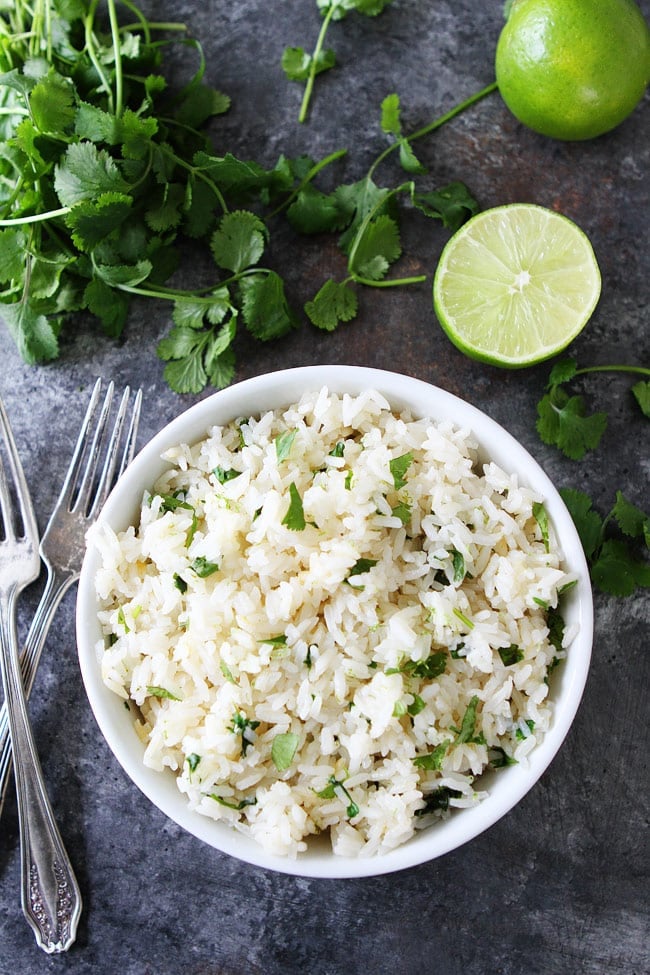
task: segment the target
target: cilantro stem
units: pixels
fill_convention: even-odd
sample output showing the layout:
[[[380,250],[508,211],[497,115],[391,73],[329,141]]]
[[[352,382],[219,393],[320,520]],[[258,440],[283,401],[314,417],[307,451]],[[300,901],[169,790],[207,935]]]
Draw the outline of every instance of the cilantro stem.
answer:
[[[71,207],[63,207],[59,209],[31,215],[16,218],[0,219],[0,227],[8,227],[24,225],[50,220],[65,215],[70,212]]]
[[[650,376],[650,368],[632,365],[619,365],[607,365],[584,367],[576,370],[572,378],[585,374],[599,372],[620,372],[645,375]]]
[[[384,288],[421,283],[427,279],[427,275],[420,275],[406,278],[383,280],[375,280],[367,279],[353,274],[352,279],[358,284],[379,288]]]
[[[160,150],[171,159],[179,166],[205,182],[211,189],[218,200],[224,214],[229,212],[228,206],[218,186],[198,167],[192,165],[184,160],[171,150],[169,146],[159,145]],[[182,126],[182,123],[175,124]],[[191,131],[195,131],[189,127]]]
[[[115,0],[107,0],[113,47],[115,67],[115,116],[119,118],[122,114],[123,106],[123,77],[119,26],[117,16],[115,5]]]
[[[441,116],[404,138],[406,142],[410,143],[431,133],[497,89],[497,84],[496,81],[475,93],[457,105]],[[368,177],[372,175],[383,160],[394,151],[399,148],[400,141],[392,143],[382,151],[373,163],[368,171]]]
[[[326,34],[333,15],[338,6],[338,2],[333,2],[325,14],[312,56],[298,119],[299,123],[304,123],[307,117],[308,109],[312,94],[315,80],[318,61],[322,50]]]
[[[95,46],[95,39],[93,31],[94,21],[98,0],[93,0],[86,16],[83,21],[84,25],[85,39],[85,46],[92,64],[101,82],[99,90],[106,93],[110,111],[114,112],[114,103],[113,94],[109,80],[97,56],[97,52]]]

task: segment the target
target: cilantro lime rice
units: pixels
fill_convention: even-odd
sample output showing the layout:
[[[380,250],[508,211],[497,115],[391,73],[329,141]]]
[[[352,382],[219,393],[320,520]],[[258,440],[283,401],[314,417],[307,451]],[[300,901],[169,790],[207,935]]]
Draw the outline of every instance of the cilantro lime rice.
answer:
[[[404,842],[418,829],[482,800],[481,773],[487,769],[523,761],[548,729],[552,714],[547,677],[571,639],[557,611],[559,593],[574,581],[562,566],[558,543],[540,497],[492,463],[481,464],[470,431],[394,412],[380,394],[333,395],[324,387],[289,407],[210,429],[204,441],[167,451],[168,469],[142,500],[139,524],[117,535],[104,525],[90,534],[102,557],[95,581],[104,636],[98,650],[106,686],[132,703],[148,766],[173,775],[193,810],[245,831],[271,853],[294,857],[305,850],[310,836],[328,831],[334,853],[345,856],[382,854]]]

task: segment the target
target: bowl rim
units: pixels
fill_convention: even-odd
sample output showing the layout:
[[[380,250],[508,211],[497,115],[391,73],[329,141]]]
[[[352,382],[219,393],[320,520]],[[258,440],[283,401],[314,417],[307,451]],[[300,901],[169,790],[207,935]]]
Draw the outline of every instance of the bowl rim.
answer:
[[[380,391],[396,411],[407,407],[417,416],[452,421],[455,426],[470,431],[485,456],[541,493],[567,563],[578,576],[578,583],[566,598],[566,623],[579,623],[578,632],[561,667],[552,679],[556,699],[561,698],[563,709],[555,709],[550,729],[530,754],[528,767],[512,766],[485,775],[490,794],[474,807],[457,811],[446,820],[425,829],[394,850],[371,857],[341,857],[311,844],[308,852],[293,859],[270,854],[241,831],[190,810],[185,796],[177,789],[174,773],[163,774],[146,767],[142,761],[144,749],[122,700],[102,683],[95,644],[101,639],[93,580],[99,561],[97,552],[88,545],[82,564],[76,602],[76,626],[79,663],[86,694],[99,729],[124,772],[152,803],[174,822],[215,849],[258,867],[296,876],[335,879],[375,876],[409,868],[442,856],[472,840],[508,813],[532,788],[551,763],[569,731],[583,695],[590,664],[593,635],[593,600],[587,564],[574,522],[548,475],[520,442],[489,415],[454,394],[420,379],[387,370],[351,365],[313,365],[280,370],[246,379],[208,396],[181,412],[142,447],[111,493],[98,517],[97,524],[107,523],[119,531],[134,521],[144,492],[169,465],[160,456],[165,450],[182,442],[195,442],[206,436],[210,427],[296,402],[304,391],[327,387],[331,392],[356,394],[370,388]]]

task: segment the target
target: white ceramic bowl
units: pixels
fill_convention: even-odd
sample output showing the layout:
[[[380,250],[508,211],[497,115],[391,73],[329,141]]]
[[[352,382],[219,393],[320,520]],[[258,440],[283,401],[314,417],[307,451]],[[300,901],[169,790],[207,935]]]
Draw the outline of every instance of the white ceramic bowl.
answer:
[[[151,440],[135,458],[106,503],[100,517],[118,532],[137,520],[142,495],[167,467],[160,454],[175,444],[203,439],[211,425],[226,423],[239,416],[250,415],[296,402],[303,391],[327,386],[333,392],[355,394],[372,387],[382,392],[395,409],[407,407],[416,415],[451,420],[457,425],[470,428],[481,446],[484,458],[493,460],[508,472],[518,472],[521,483],[540,491],[562,545],[567,566],[579,575],[579,583],[567,597],[564,616],[567,624],[579,623],[579,631],[565,660],[552,676],[553,724],[543,741],[533,750],[528,766],[513,765],[488,774],[481,780],[490,795],[475,807],[455,811],[448,820],[416,833],[407,843],[388,854],[372,858],[346,858],[335,856],[324,839],[295,860],[270,855],[249,838],[233,828],[192,812],[176,786],[174,774],[154,772],[142,763],[144,748],[135,731],[132,717],[118,697],[103,685],[95,647],[102,637],[97,615],[98,606],[93,583],[99,556],[89,549],[82,568],[77,601],[77,636],[80,665],[88,697],[102,733],[120,764],[145,795],[172,820],[211,846],[249,863],[289,874],[327,878],[361,877],[391,872],[428,861],[454,849],[477,836],[506,814],[532,787],[554,758],[572,723],[584,689],[591,655],[593,612],[590,583],[583,551],[570,515],[550,480],[532,457],[508,432],[480,411],[455,396],[419,380],[386,371],[358,367],[325,365],[293,369],[256,377],[215,393],[180,415]]]

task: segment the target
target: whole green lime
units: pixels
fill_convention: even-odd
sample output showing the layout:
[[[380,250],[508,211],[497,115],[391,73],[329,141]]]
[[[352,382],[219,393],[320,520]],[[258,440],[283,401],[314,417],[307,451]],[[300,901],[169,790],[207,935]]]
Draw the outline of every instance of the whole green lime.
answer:
[[[525,125],[537,132],[561,140],[581,140],[593,138],[614,128],[630,114],[641,99],[650,80],[650,30],[638,6],[631,0],[514,0],[499,39],[496,51],[496,78],[501,95],[511,112]]]

